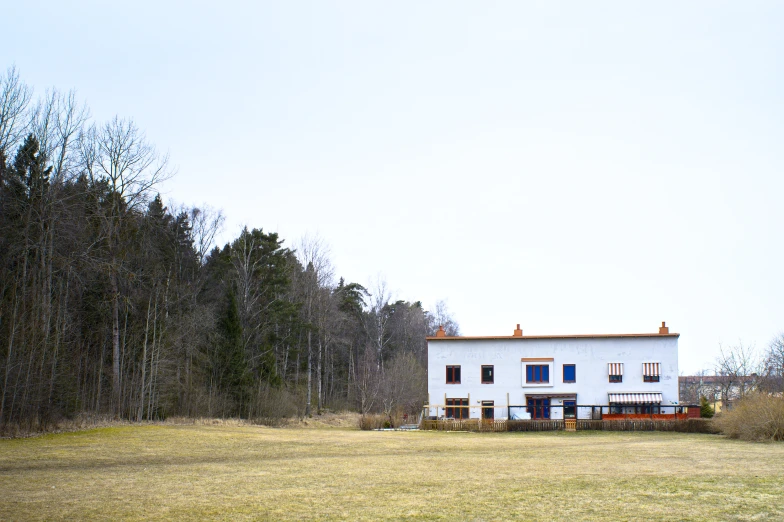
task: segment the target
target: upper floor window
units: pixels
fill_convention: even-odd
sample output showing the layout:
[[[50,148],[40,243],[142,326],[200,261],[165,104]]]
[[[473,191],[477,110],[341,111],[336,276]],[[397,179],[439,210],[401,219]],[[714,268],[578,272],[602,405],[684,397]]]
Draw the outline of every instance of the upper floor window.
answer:
[[[452,365],[450,366],[446,366],[446,384],[461,384],[461,367],[458,365]]]
[[[619,383],[623,381],[623,363],[608,363],[609,382],[614,383]]]
[[[481,368],[481,380],[482,384],[490,384],[494,383],[494,365],[483,365]]]
[[[572,383],[576,382],[576,366],[573,364],[563,364],[563,383]]]
[[[549,383],[549,364],[528,364],[526,367],[526,383]]]
[[[660,363],[655,363],[643,363],[643,378],[644,382],[660,382]]]

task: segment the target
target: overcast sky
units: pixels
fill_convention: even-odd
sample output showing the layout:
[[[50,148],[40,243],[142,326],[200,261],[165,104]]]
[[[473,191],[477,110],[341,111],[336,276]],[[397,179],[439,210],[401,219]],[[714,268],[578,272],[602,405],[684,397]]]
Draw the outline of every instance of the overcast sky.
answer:
[[[162,188],[167,199],[222,208],[227,218],[222,242],[237,236],[242,225],[278,232],[291,247],[305,234],[319,234],[330,246],[337,274],[365,285],[381,274],[397,299],[420,300],[428,307],[444,298],[465,335],[510,335],[518,322],[526,334],[655,332],[662,320],[680,334],[680,372],[686,374],[711,367],[720,345],[754,344],[761,350],[784,329],[784,254],[782,200],[784,193],[784,5],[780,2],[482,2],[436,2],[13,2],[5,6],[0,41],[0,67],[16,65],[23,80],[42,93],[48,88],[76,89],[99,123],[116,115],[132,118],[158,148],[169,154],[179,173]]]

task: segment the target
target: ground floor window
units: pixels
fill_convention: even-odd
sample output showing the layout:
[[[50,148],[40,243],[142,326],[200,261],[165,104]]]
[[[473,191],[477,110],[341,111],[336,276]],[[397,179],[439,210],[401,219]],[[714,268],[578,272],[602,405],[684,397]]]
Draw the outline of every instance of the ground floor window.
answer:
[[[468,398],[446,398],[446,418],[463,419],[468,419],[469,417]]]
[[[527,408],[532,420],[533,419],[550,419],[550,398],[527,398]]]
[[[661,408],[660,404],[637,404],[627,405],[611,404],[609,413],[614,414],[661,414]]]
[[[494,401],[482,401],[482,420],[494,420]]]

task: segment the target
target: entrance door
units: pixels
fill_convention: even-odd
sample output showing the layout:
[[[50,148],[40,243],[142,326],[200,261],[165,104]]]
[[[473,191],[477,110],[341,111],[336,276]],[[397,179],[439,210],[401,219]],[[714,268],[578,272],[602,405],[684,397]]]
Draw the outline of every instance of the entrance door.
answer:
[[[564,419],[571,419],[576,418],[576,400],[564,400],[563,405]]]
[[[482,401],[482,420],[494,420],[494,401]]]
[[[527,398],[528,413],[531,415],[531,419],[550,419],[550,402],[549,398]]]

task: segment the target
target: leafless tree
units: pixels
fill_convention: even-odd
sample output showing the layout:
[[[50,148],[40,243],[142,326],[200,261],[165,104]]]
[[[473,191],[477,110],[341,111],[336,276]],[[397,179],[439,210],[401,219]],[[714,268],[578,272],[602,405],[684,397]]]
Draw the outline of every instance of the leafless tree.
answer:
[[[376,351],[377,363],[380,369],[383,373],[384,358],[386,354],[386,347],[390,340],[388,333],[388,325],[390,318],[388,306],[392,296],[385,279],[379,274],[369,286],[370,301],[370,305],[365,323],[365,327],[368,338],[372,341]]]
[[[440,327],[443,326],[447,336],[459,336],[460,332],[458,324],[452,316],[444,300],[439,300],[432,311],[428,311],[426,316],[427,322],[427,336],[434,336]]]
[[[748,346],[740,342],[736,345],[728,347],[720,346],[720,354],[716,361],[716,370],[717,382],[723,402],[728,405],[733,399],[742,399],[749,392],[757,388],[760,378],[760,362],[753,346]]]
[[[316,329],[318,351],[316,355],[317,399],[317,411],[321,412],[322,404],[322,362],[324,347],[322,332],[318,330],[320,322],[323,329],[326,325],[325,316],[326,311],[330,306],[329,299],[334,277],[334,270],[329,259],[329,247],[321,237],[307,235],[299,241],[296,250],[297,259],[305,270],[303,281],[303,310],[308,327],[307,332],[307,382],[305,416],[311,415],[312,399],[313,360],[314,356],[313,343],[313,334]]]
[[[425,370],[412,352],[402,352],[395,355],[388,365],[381,380],[380,395],[384,413],[391,417],[397,408],[407,413],[417,413],[425,402],[427,391],[427,382]]]
[[[192,228],[192,234],[194,242],[194,246],[198,255],[200,265],[203,265],[207,255],[214,245],[216,235],[222,230],[225,219],[222,210],[216,210],[206,204],[192,207],[187,211]]]
[[[124,255],[120,237],[127,216],[134,211],[138,211],[153,193],[153,188],[173,175],[168,164],[168,157],[160,155],[132,121],[117,117],[100,127],[93,126],[85,130],[80,137],[81,162],[91,182],[96,185],[106,184],[108,204],[96,206],[95,213],[102,217],[104,239],[110,256],[104,266],[109,277],[111,291],[112,335],[112,387],[115,410],[119,414],[121,385],[120,378],[120,292],[118,279],[122,268]]]
[[[784,332],[771,341],[765,354],[764,367],[764,381],[763,386],[766,391],[773,393],[784,393]]]
[[[31,111],[29,129],[38,139],[41,151],[53,167],[52,178],[54,182],[58,181],[69,172],[74,172],[78,164],[78,139],[89,117],[89,112],[85,104],[79,105],[76,99],[76,93],[72,90],[65,94],[53,89],[46,93],[45,97],[39,101]]]
[[[359,409],[362,414],[366,414],[372,411],[376,405],[380,396],[381,388],[381,375],[374,346],[367,346],[357,361],[357,375],[355,383],[357,390],[357,396],[359,400]]]
[[[25,113],[32,96],[32,89],[20,81],[18,72],[15,66],[10,66],[0,78],[0,153],[8,157],[13,149],[20,143],[27,131],[27,124]]]

